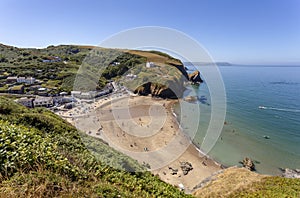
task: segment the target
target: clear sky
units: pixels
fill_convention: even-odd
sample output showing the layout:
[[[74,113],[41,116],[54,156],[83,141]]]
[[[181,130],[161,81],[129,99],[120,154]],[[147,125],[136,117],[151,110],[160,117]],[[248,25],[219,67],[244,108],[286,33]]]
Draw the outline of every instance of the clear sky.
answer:
[[[214,60],[248,64],[300,64],[300,0],[184,0],[84,0],[0,0],[0,43],[22,47],[44,47],[49,45],[66,44],[84,44],[97,45],[113,34],[126,29],[142,26],[162,26],[176,29],[185,33],[194,38],[208,50]]]

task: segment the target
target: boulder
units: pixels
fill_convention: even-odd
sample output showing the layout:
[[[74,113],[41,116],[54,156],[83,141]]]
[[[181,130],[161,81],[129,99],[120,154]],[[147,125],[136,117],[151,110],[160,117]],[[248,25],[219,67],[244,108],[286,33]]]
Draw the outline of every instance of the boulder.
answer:
[[[180,168],[182,169],[183,175],[187,175],[189,172],[189,171],[193,170],[192,164],[189,162],[180,162]]]
[[[255,165],[251,159],[247,157],[245,157],[241,163],[244,165],[242,166],[248,169],[248,170],[253,171],[255,170]]]
[[[284,168],[286,169],[281,169],[283,173],[282,176],[286,178],[300,178],[300,170],[298,169],[292,170],[294,169]]]
[[[177,175],[178,171],[178,169],[175,169],[171,167],[167,167],[169,168],[170,171],[171,169],[171,173],[169,174],[173,175]]]

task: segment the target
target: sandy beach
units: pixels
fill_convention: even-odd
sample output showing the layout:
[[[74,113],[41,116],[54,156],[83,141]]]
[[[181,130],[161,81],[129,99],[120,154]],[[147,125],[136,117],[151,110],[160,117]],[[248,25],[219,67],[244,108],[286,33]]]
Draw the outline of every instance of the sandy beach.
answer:
[[[166,100],[149,97],[138,96],[134,97],[129,95],[123,96],[118,96],[112,95],[89,104],[85,103],[65,112],[59,114],[81,130],[92,136],[103,139],[112,147],[121,152],[135,159],[142,164],[149,164],[151,173],[158,175],[164,181],[176,186],[184,186],[186,192],[192,192],[193,188],[203,180],[211,175],[215,172],[221,170],[220,166],[212,160],[200,153],[194,146],[186,135],[181,131],[177,121],[172,112],[172,106],[177,100]],[[188,172],[184,171],[185,168],[182,164],[188,165]]]

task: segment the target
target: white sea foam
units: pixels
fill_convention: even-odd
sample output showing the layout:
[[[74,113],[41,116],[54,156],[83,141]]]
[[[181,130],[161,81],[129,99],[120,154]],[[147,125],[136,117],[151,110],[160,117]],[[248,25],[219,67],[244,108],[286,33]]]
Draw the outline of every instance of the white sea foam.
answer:
[[[279,108],[271,107],[259,106],[260,109],[274,110],[279,111],[294,112],[299,113],[300,111],[299,109],[293,109]]]

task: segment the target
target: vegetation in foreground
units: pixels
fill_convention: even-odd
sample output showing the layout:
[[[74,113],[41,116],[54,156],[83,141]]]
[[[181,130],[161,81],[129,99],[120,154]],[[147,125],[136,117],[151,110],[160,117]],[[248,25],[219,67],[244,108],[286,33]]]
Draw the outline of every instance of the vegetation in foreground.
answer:
[[[278,197],[293,197],[297,198],[300,197],[300,179],[295,179],[285,178],[277,176],[271,176],[261,175],[250,171],[244,168],[233,168],[235,167],[227,169],[222,173],[212,177],[208,183],[205,186],[194,192],[194,196],[199,197],[219,197],[230,198],[234,197],[238,198],[243,197],[265,197],[269,198]]]
[[[103,142],[83,134],[54,114],[45,109],[27,109],[19,105],[8,99],[0,97],[0,132],[0,197],[113,197],[190,197],[171,185],[165,183],[149,172],[129,172],[125,170],[142,170],[143,168],[130,158],[119,153],[108,146]],[[88,150],[93,150],[92,153]]]

